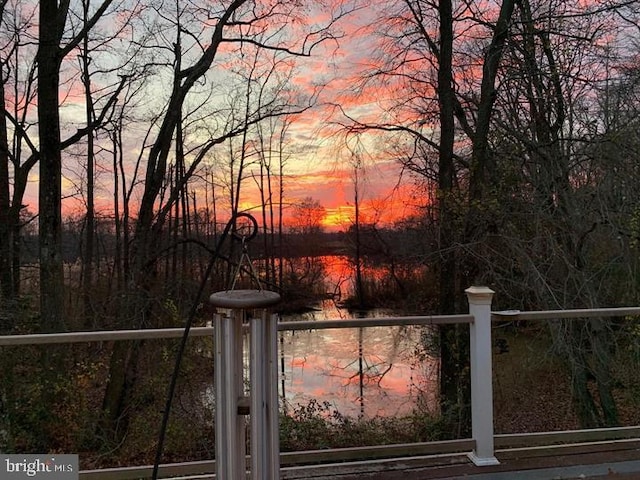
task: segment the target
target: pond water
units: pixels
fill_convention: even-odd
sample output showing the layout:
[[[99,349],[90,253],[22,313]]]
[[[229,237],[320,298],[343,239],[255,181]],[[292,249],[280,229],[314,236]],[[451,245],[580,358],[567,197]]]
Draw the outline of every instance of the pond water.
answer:
[[[431,332],[430,327],[407,326],[366,328],[328,329],[280,333],[280,394],[286,406],[294,409],[299,405],[305,405],[314,400],[321,403],[328,402],[330,408],[349,416],[391,416],[409,413],[418,405],[434,408],[437,403],[438,360],[424,355],[423,339]],[[315,257],[322,265],[324,283],[327,292],[336,293],[343,299],[353,295],[355,273],[350,259],[345,256]],[[352,318],[359,315],[338,306],[332,301],[324,301],[314,310],[300,314],[283,316],[280,321],[302,320],[307,321]],[[403,313],[377,309],[361,314],[367,317],[390,317]],[[363,273],[370,278],[379,278],[387,274],[384,269],[368,265]]]
[[[432,327],[425,326],[319,329],[279,332],[279,395],[286,409],[290,412],[314,402],[330,414],[336,411],[345,416],[354,417],[397,416],[411,413],[417,407],[433,410],[437,409],[438,381],[438,360],[425,354],[424,340],[432,334]],[[314,257],[311,262],[302,260],[301,264],[320,268],[323,287],[339,299],[353,294],[353,268],[346,256]],[[404,313],[379,309],[371,310],[359,315],[337,305],[334,301],[326,300],[307,312],[280,316],[280,322],[296,321],[338,320],[365,316],[369,318],[398,316]],[[375,271],[370,265],[366,271],[367,275],[384,275],[383,270]],[[245,352],[248,352],[248,338],[245,338]]]
[[[423,355],[422,338],[429,327],[403,326],[399,327],[348,328],[287,332],[280,332],[280,394],[287,408],[292,409],[314,400],[322,404],[327,403],[330,409],[351,417],[395,416],[410,413],[418,404],[432,408],[436,402],[438,380],[438,364],[436,359]],[[280,320],[317,320],[353,318],[348,311],[338,308],[330,302],[324,302],[321,310],[294,316],[285,316]],[[367,317],[382,317],[393,316],[392,312],[377,310],[367,312]]]

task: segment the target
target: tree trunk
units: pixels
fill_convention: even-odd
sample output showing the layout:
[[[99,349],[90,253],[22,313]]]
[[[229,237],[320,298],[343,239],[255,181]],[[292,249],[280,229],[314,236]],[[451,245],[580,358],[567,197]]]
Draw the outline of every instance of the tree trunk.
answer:
[[[12,257],[12,232],[10,218],[10,198],[9,163],[9,147],[8,142],[6,117],[4,114],[5,105],[4,88],[4,83],[0,83],[0,131],[0,297],[6,301],[13,299],[14,295],[13,287],[14,285],[11,265]],[[5,333],[10,325],[0,325],[0,330]]]
[[[39,237],[41,330],[47,332],[65,331],[66,327],[63,316],[64,283],[62,249],[61,188],[61,154],[59,108],[59,72],[61,52],[59,45],[60,37],[64,27],[59,24],[58,0],[42,0],[40,4],[39,33],[39,44],[37,56],[38,74],[38,112],[40,159],[39,206]]]
[[[94,153],[94,135],[91,128],[87,135],[87,151],[86,180],[87,187],[86,198],[87,206],[84,237],[84,248],[82,258],[82,276],[83,306],[84,316],[83,323],[85,328],[90,329],[94,327],[92,301],[94,258],[95,222],[95,199],[94,191],[95,181],[94,166],[95,162]],[[88,126],[93,125],[94,111],[89,68],[89,50],[88,37],[85,36],[83,44],[82,65],[85,93],[86,121]],[[88,20],[88,1],[84,0],[85,25]]]
[[[136,381],[139,355],[142,345],[142,341],[117,341],[114,345],[110,361],[109,378],[103,399],[102,414],[100,421],[100,433],[104,435],[115,444],[120,444],[127,432],[131,411],[131,402],[133,391]]]
[[[362,248],[361,242],[360,221],[360,200],[359,196],[360,186],[359,178],[360,164],[360,160],[356,158],[356,163],[354,167],[354,195],[355,221],[354,225],[355,241],[355,260],[354,258],[356,277],[356,294],[357,306],[361,309],[365,308],[366,302],[363,280],[362,269],[362,256],[361,252]]]
[[[439,104],[440,138],[438,185],[438,213],[440,261],[439,266],[439,314],[453,314],[456,310],[457,282],[456,255],[454,247],[455,228],[453,200],[455,121],[454,116],[455,95],[453,83],[453,15],[451,0],[444,0],[439,3],[440,27],[440,44],[437,92]],[[470,378],[468,374],[468,330],[455,325],[441,325],[440,330],[440,401],[441,411],[451,437],[456,438],[468,434],[470,427]]]
[[[485,194],[486,187],[491,185],[495,177],[495,166],[492,155],[490,154],[488,141],[496,96],[495,84],[505,44],[509,34],[509,28],[515,5],[515,0],[503,0],[495,27],[493,36],[484,56],[480,93],[480,103],[478,107],[475,131],[472,141],[472,154],[470,170],[469,193],[470,201],[475,202],[481,202]]]
[[[612,392],[613,386],[613,376],[610,369],[611,363],[611,345],[609,333],[604,324],[604,320],[600,319],[592,319],[590,322],[590,329],[591,335],[589,336],[594,364],[593,371],[598,391],[602,416],[602,424],[606,427],[619,426],[618,409]]]
[[[589,390],[588,378],[589,378],[587,367],[584,363],[584,359],[576,354],[576,358],[572,358],[571,365],[572,389],[574,404],[576,412],[581,428],[595,428],[601,426],[596,404]]]
[[[37,55],[38,81],[37,89],[38,99],[37,108],[40,156],[39,165],[40,176],[39,187],[39,249],[40,271],[40,332],[57,332],[66,330],[63,314],[64,302],[64,282],[62,253],[61,182],[62,176],[59,107],[59,72],[62,53],[59,46],[65,20],[60,15],[57,0],[42,0],[40,4],[39,19],[39,42]],[[43,389],[42,401],[46,404],[55,405],[57,385],[63,368],[63,356],[61,350],[56,347],[41,350],[41,363],[46,366],[39,381]]]

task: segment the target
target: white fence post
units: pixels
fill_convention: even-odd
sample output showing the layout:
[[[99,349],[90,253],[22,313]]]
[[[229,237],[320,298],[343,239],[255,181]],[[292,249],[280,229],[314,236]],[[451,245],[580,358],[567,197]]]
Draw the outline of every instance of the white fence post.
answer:
[[[475,442],[475,449],[468,455],[474,464],[480,466],[494,465],[499,463],[494,452],[493,403],[492,374],[491,306],[492,297],[495,292],[486,287],[473,286],[465,290],[469,304],[469,312],[474,318],[474,322],[470,324],[470,357],[471,369],[472,435]]]

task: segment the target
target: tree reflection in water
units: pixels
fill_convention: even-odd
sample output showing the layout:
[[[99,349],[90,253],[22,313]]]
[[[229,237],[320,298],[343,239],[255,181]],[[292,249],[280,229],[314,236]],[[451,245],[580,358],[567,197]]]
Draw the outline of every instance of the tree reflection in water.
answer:
[[[343,415],[356,417],[393,416],[409,413],[419,406],[433,410],[437,404],[438,367],[436,359],[424,355],[421,340],[422,329],[431,327],[404,326],[400,327],[382,327],[314,330],[310,331],[280,332],[280,394],[287,406],[294,408],[314,400],[322,403],[326,402]],[[311,320],[352,318],[346,310],[337,308],[330,302],[326,302],[321,310],[289,318],[285,317],[281,320]],[[393,316],[393,312],[374,310],[367,313],[367,317]]]

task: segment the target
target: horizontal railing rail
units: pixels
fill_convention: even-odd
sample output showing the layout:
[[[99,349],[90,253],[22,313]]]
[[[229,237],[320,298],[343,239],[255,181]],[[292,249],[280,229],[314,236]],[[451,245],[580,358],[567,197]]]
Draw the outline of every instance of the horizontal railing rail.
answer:
[[[636,439],[640,439],[640,426],[628,426],[626,427],[613,427],[586,429],[523,433],[505,434],[499,434],[495,435],[495,444],[496,448],[508,449],[509,448],[527,448],[544,446],[563,443],[568,444],[617,440]]]
[[[87,331],[56,333],[13,335],[8,335],[0,336],[0,346],[37,345],[43,345],[96,342],[118,341],[150,339],[174,339],[181,338],[184,332],[184,328],[163,328],[161,329],[145,329],[133,330],[129,329],[121,330],[99,331]],[[213,336],[214,327],[192,327],[189,334],[192,337],[204,337]]]
[[[175,339],[183,336],[184,328],[164,328],[156,329],[93,331],[14,335],[6,335],[0,336],[0,346],[6,346],[56,344],[152,339]],[[447,316],[420,316],[390,317],[332,320],[308,321],[296,321],[278,322],[278,331],[291,331],[325,329],[362,328],[393,326],[430,325],[445,324],[473,323],[473,315],[451,315]],[[190,337],[212,337],[214,333],[214,327],[192,327],[189,333]]]
[[[455,324],[473,323],[474,317],[468,314],[463,314],[459,315],[410,316],[398,317],[363,318],[353,319],[329,320],[303,321],[294,321],[280,322],[277,329],[286,331],[319,329],[342,328],[377,327],[390,326],[397,326]]]
[[[556,320],[574,318],[589,318],[608,317],[631,316],[640,316],[640,307],[613,307],[611,308],[579,309],[541,311],[526,311],[512,310],[492,312],[492,321],[508,319],[513,320],[531,321],[536,320]]]
[[[0,336],[0,346],[59,344],[147,339],[170,339],[180,338],[184,332],[184,328],[152,329],[66,332],[58,333],[5,335]],[[473,323],[474,317],[468,314],[454,315],[413,316],[304,321],[287,321],[278,323],[278,331],[285,331],[376,327]],[[582,309],[539,311],[492,311],[492,321],[513,320],[553,320],[573,318],[615,317],[622,316],[640,316],[640,307],[616,307],[612,308]],[[189,336],[194,337],[204,337],[213,336],[214,327],[191,327]]]

